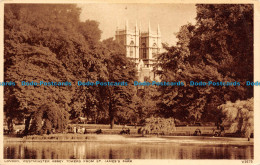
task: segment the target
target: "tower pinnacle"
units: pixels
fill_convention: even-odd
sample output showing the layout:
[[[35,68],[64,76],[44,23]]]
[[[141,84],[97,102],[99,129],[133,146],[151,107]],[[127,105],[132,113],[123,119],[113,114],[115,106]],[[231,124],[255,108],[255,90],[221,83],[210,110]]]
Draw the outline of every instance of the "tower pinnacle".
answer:
[[[136,22],[135,29],[136,33],[138,30],[137,20]]]
[[[157,30],[157,34],[160,35],[161,34],[159,24],[158,25]]]
[[[140,21],[139,28],[139,33],[141,33],[141,27],[142,29],[141,23]]]
[[[128,20],[126,20],[125,27],[126,32],[128,29]]]
[[[148,31],[149,32],[151,32],[150,20],[149,19]]]

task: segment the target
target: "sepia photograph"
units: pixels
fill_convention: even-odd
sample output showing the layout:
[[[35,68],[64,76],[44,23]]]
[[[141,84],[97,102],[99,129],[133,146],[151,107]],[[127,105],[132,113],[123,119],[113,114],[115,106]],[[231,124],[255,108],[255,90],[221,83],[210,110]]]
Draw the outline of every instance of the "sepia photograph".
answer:
[[[72,1],[68,3],[3,3],[3,55],[1,61],[3,68],[3,78],[0,82],[3,106],[3,121],[1,135],[3,139],[2,154],[5,163],[23,160],[38,160],[63,163],[77,162],[84,163],[99,160],[105,162],[131,163],[135,160],[239,160],[239,163],[252,163],[255,158],[254,125],[255,95],[254,88],[260,85],[260,80],[254,78],[255,73],[254,42],[255,7],[253,3],[207,3],[126,3],[98,2],[79,3]]]

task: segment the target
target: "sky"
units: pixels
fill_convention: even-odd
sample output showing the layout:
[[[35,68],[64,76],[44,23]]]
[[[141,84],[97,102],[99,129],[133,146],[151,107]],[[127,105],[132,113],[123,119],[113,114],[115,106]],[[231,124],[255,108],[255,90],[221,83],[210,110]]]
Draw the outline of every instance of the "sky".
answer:
[[[177,40],[174,34],[179,31],[180,27],[190,22],[190,23],[195,24],[196,10],[195,4],[128,4],[97,3],[92,3],[88,4],[77,4],[82,9],[80,17],[80,21],[91,20],[95,20],[100,23],[98,27],[102,30],[101,40],[116,36],[115,35],[116,28],[118,25],[119,29],[124,29],[126,20],[128,20],[128,27],[134,30],[137,21],[138,28],[141,22],[141,31],[147,31],[149,22],[150,21],[152,31],[157,31],[157,26],[159,23],[161,34],[162,42],[167,43],[174,46]]]

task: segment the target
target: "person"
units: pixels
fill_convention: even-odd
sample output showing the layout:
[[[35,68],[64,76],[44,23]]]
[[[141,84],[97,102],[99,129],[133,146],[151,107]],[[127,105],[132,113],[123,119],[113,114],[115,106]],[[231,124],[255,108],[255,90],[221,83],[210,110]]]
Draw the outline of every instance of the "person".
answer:
[[[215,135],[215,128],[213,128],[213,138]]]
[[[224,131],[224,126],[221,125],[220,128],[221,132]]]
[[[194,133],[195,136],[200,136],[201,134],[201,130],[198,128],[197,128]]]
[[[96,134],[101,134],[102,132],[101,128],[100,130],[99,128],[96,132]]]
[[[247,138],[248,136],[248,141],[250,141],[251,132],[251,128],[249,126],[248,131],[248,135]]]
[[[52,134],[55,134],[55,128],[52,128],[51,131]]]
[[[71,132],[71,127],[72,126],[68,125],[67,130],[68,133]]]
[[[224,126],[222,125],[220,125],[220,131],[219,136],[224,136],[225,132],[224,134]]]

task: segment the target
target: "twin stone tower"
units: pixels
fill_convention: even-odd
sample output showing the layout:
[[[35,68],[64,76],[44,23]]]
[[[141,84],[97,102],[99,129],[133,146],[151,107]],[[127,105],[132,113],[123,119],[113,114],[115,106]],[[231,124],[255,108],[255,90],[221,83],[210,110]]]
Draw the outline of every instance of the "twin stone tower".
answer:
[[[117,25],[115,37],[116,41],[117,42],[122,45],[124,45],[126,52],[126,56],[135,62],[138,72],[138,77],[139,81],[146,81],[150,79],[150,80],[154,81],[159,80],[159,76],[154,73],[153,71],[153,67],[156,61],[156,56],[160,53],[162,48],[161,39],[161,34],[159,26],[159,24],[156,31],[152,31],[151,28],[150,23],[149,21],[148,30],[146,31],[141,31],[141,24],[138,29],[137,22],[134,29],[130,29],[128,26],[128,21],[126,21],[124,29],[119,29]]]

